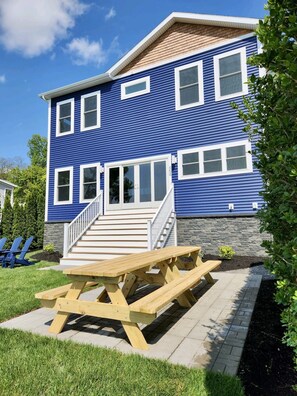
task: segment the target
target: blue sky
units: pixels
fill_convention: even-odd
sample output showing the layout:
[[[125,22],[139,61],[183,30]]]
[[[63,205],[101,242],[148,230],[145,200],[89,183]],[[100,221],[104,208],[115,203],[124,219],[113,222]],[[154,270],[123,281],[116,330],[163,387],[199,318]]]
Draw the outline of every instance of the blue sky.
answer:
[[[265,0],[207,0],[116,0],[112,1],[96,0],[0,0],[0,157],[10,158],[21,157],[27,162],[27,141],[35,132],[47,137],[47,104],[38,97],[39,93],[60,87],[104,72],[122,56],[142,39],[173,11],[263,18]]]

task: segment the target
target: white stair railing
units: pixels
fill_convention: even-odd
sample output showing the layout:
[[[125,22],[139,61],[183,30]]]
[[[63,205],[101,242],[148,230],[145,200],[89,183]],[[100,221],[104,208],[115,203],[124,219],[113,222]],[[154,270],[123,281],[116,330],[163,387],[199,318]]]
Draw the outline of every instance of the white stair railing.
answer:
[[[89,204],[70,224],[66,223],[64,225],[64,241],[63,256],[66,257],[71,248],[90,226],[98,217],[99,215],[103,214],[103,195],[101,190],[99,193]]]
[[[147,231],[148,229],[148,250],[152,250],[156,248],[161,236],[163,233],[164,229],[168,223],[170,219],[174,213],[174,185],[172,184],[170,188],[162,202],[158,210],[152,220],[148,220]],[[167,238],[170,233],[168,229]],[[164,240],[163,247],[166,241]]]

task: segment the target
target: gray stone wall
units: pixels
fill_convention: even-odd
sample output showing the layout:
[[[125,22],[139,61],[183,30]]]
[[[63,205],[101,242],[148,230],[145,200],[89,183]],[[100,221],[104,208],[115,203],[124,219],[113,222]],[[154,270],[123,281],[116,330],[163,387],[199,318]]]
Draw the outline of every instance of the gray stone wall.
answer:
[[[50,243],[54,244],[56,250],[58,250],[62,255],[63,251],[64,233],[64,223],[45,223],[44,234],[44,241],[43,245],[45,246]]]
[[[263,239],[269,239],[269,234],[260,234],[259,229],[259,221],[255,216],[235,217],[215,217],[193,218],[179,218],[177,221],[177,233],[178,245],[196,245],[201,246],[204,253],[214,254],[218,254],[218,246],[225,245],[232,246],[237,255],[267,256],[264,249],[260,245]]]

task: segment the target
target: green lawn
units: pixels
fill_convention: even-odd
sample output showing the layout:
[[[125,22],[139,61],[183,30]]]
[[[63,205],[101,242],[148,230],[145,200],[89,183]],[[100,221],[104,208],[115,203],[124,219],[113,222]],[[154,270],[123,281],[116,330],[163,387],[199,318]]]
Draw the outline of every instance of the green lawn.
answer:
[[[244,396],[239,379],[219,374],[172,365],[162,361],[146,359],[137,355],[126,356],[115,351],[62,341],[51,338],[38,336],[29,333],[13,330],[0,329],[0,395],[7,396],[64,395],[125,396],[140,395],[173,396],[177,395],[194,396],[202,396],[206,395],[215,396]],[[0,322],[39,307],[39,303],[34,297],[35,292],[64,284],[68,281],[60,272],[52,271],[38,271],[37,268],[50,264],[43,261],[35,266],[12,269],[0,269]]]

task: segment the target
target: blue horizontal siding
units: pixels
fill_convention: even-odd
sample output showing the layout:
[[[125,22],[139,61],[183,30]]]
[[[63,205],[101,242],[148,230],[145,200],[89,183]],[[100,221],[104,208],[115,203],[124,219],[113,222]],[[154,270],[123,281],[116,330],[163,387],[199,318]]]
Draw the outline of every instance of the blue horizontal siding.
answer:
[[[84,208],[86,204],[79,204],[79,168],[81,164],[100,162],[103,166],[105,162],[118,161],[170,153],[176,155],[177,150],[245,139],[248,137],[242,131],[243,125],[230,105],[231,100],[241,104],[241,98],[215,102],[213,56],[225,52],[245,46],[248,57],[257,51],[256,38],[252,37],[145,71],[98,86],[52,100],[51,119],[51,144],[48,217],[48,221],[71,220]],[[172,175],[175,186],[177,215],[229,214],[228,203],[235,203],[235,213],[252,213],[252,202],[262,202],[258,194],[261,187],[261,180],[258,173],[184,180],[177,180],[177,166],[174,166]],[[174,67],[175,68],[199,60],[203,60],[204,90],[204,105],[177,111],[175,109]],[[101,90],[101,128],[80,133],[80,95]],[[53,205],[54,195],[54,169],[66,166],[74,166],[73,205]],[[75,134],[55,138],[56,113],[56,102],[75,97]],[[151,82],[150,93],[121,101],[120,94],[121,83],[150,75]],[[258,72],[256,68],[248,66],[248,75]],[[103,173],[101,179],[101,188],[103,188]]]

